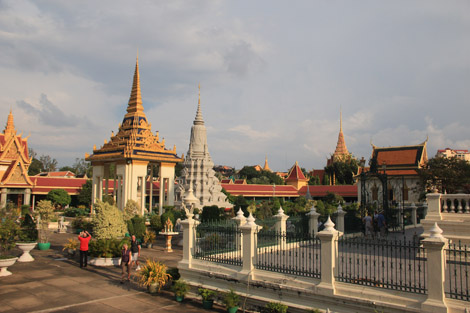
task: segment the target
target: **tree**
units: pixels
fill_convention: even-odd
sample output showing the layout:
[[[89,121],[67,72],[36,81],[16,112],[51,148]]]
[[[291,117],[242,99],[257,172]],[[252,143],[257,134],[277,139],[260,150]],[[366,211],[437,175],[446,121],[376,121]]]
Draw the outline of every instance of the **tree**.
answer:
[[[33,176],[39,174],[41,171],[42,173],[42,163],[35,157],[37,157],[37,153],[31,148],[28,148],[28,154],[30,158],[32,158],[31,164],[30,165],[28,169],[28,174],[29,176]]]
[[[234,204],[234,211],[236,212],[241,208],[247,217],[248,216],[247,209],[247,208],[249,204],[247,200],[242,196],[244,195],[240,195],[236,197],[233,204]]]
[[[126,204],[123,214],[124,218],[126,221],[129,220],[135,216],[135,215],[140,214],[140,205],[135,200],[129,199]]]
[[[49,172],[53,172],[56,171],[58,163],[56,159],[52,158],[48,155],[43,155],[41,156],[40,156],[39,160],[42,164],[42,167],[43,171]]]
[[[127,230],[127,226],[124,221],[123,216],[120,210],[116,207],[104,202],[98,200],[95,204],[95,211],[96,213],[93,220],[93,227],[94,237],[97,239],[110,239],[114,238],[123,237]]]
[[[61,167],[60,166],[59,171],[67,171],[72,172],[76,174],[75,171],[76,170],[72,167],[68,166],[63,166],[65,167]]]
[[[418,173],[420,181],[420,185],[424,192],[431,192],[435,187],[440,192],[454,193],[461,192],[470,193],[470,163],[464,160],[456,158],[452,158],[436,157],[428,161],[423,168],[418,169]]]
[[[354,184],[354,180],[353,176],[357,173],[358,169],[358,161],[352,157],[347,159],[334,161],[333,163],[325,167],[325,172],[331,177],[335,177],[335,185],[350,185]]]
[[[71,198],[67,191],[63,189],[54,189],[50,191],[49,192],[46,198],[52,202],[56,208],[57,209],[61,208],[71,203]]]
[[[315,175],[316,176],[313,176],[309,179],[308,184],[309,185],[320,185],[320,180],[319,176]]]
[[[76,175],[80,175],[87,174],[88,178],[92,176],[92,168],[90,162],[85,161],[85,159],[83,158],[77,158],[76,157],[75,162],[72,167],[75,170],[73,171]]]
[[[78,199],[79,203],[85,205],[89,207],[91,203],[92,191],[92,182],[91,180],[87,180],[87,182],[81,186],[80,193],[79,192]]]

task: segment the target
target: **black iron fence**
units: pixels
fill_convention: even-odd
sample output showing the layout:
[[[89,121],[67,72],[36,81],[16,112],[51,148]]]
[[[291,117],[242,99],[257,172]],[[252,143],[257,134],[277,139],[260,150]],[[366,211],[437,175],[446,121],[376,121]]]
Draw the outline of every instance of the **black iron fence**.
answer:
[[[424,250],[417,241],[383,240],[374,240],[362,238],[354,238],[346,239],[342,238],[338,240],[338,259],[336,281],[376,287],[423,294],[426,293],[426,260]]]
[[[304,233],[290,232],[280,232],[272,230],[268,231],[261,231],[257,233],[257,260],[255,267],[259,269],[306,277],[320,278],[321,272],[321,265],[320,261],[321,251],[321,243],[319,239],[315,237],[311,237],[308,232]]]
[[[446,250],[447,269],[446,278],[446,284],[445,289],[446,297],[459,300],[470,301],[469,288],[469,278],[468,274],[470,262],[470,247],[463,245],[459,242],[458,244],[450,244]]]
[[[232,223],[223,223],[218,222],[214,223],[201,223],[195,227],[196,238],[193,256],[195,258],[217,263],[240,266],[242,265],[241,240],[241,233],[236,224]]]

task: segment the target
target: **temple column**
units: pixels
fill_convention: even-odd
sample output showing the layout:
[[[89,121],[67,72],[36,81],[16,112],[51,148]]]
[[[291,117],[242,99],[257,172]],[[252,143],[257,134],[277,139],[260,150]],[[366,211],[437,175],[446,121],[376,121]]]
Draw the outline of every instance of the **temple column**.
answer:
[[[0,204],[1,208],[7,207],[6,206],[7,201],[7,197],[8,189],[7,188],[3,188],[1,191]]]
[[[164,179],[160,172],[160,177],[159,182],[160,186],[159,195],[159,215],[162,215],[163,213],[163,207],[164,189]]]
[[[31,203],[31,189],[26,189],[24,193],[24,204],[26,205],[30,205]]]
[[[149,194],[150,192],[149,201],[149,213],[153,212],[152,208],[153,200],[153,174],[154,166],[155,165],[151,164],[150,169],[150,188]]]
[[[146,183],[145,176],[140,176],[139,179],[141,182],[141,204],[140,202],[141,208],[141,214],[143,217],[145,210],[145,206],[146,188]]]

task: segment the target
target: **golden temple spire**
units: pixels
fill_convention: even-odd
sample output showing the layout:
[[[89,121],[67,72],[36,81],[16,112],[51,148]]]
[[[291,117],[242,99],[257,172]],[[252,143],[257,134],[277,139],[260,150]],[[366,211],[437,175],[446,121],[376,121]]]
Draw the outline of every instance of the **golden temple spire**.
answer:
[[[4,131],[5,136],[9,136],[16,135],[16,131],[14,125],[14,120],[11,108],[8,116],[7,123],[7,124]]]
[[[263,169],[263,170],[270,171],[272,170],[269,168],[268,162],[267,155],[265,155],[265,163]]]
[[[340,108],[340,129],[338,137],[337,145],[334,154],[334,156],[347,155],[349,154],[344,138],[342,127],[342,111]]]
[[[199,89],[198,106],[196,116],[196,117],[193,123],[195,125],[204,125],[204,121],[203,120],[201,108],[200,93],[200,84],[198,85]]]
[[[137,54],[136,61],[135,71],[134,75],[132,89],[130,97],[128,104],[127,111],[128,113],[143,112],[142,99],[141,95],[140,80],[139,69],[138,60],[138,56]]]

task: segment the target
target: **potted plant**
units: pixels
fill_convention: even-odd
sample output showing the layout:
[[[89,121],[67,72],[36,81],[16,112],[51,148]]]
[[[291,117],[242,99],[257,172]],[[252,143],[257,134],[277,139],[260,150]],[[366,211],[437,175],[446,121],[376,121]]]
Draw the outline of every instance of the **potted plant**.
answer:
[[[121,255],[122,247],[126,242],[129,246],[129,238],[125,237],[124,239],[92,239],[89,244],[89,255],[91,258],[89,264],[96,266],[119,266],[121,261]]]
[[[169,280],[170,276],[167,272],[167,266],[161,262],[151,259],[147,259],[144,265],[143,264],[137,272],[139,283],[142,286],[146,286],[150,293],[155,293],[160,292],[161,289],[166,283]]]
[[[198,290],[198,294],[201,296],[202,300],[202,304],[204,309],[211,309],[213,305],[214,297],[218,294],[214,291],[209,289],[203,288],[199,288]]]
[[[283,304],[279,302],[268,302],[262,312],[265,313],[286,313],[288,308],[288,306]]]
[[[240,299],[239,295],[236,293],[235,293],[233,289],[230,289],[230,291],[224,295],[223,301],[227,309],[227,312],[232,313],[233,313],[237,312]]]
[[[0,276],[7,276],[13,274],[6,269],[15,263],[18,258],[8,253],[15,246],[15,242],[17,238],[19,230],[19,226],[16,222],[16,216],[14,210],[9,206],[5,207],[7,208],[0,209]]]
[[[149,231],[147,228],[143,236],[144,243],[145,243],[147,248],[152,248],[153,242],[156,238],[156,235],[154,231]]]
[[[67,251],[68,254],[73,257],[75,255],[76,251],[76,250],[79,246],[79,242],[75,239],[73,238],[69,238],[67,243],[63,245],[63,247],[62,251]]]
[[[173,286],[172,285],[172,290],[175,294],[175,298],[177,302],[182,302],[184,298],[184,297],[189,290],[189,286],[188,285],[184,280],[180,279],[179,280],[175,280]]]
[[[15,244],[19,249],[23,251],[23,254],[19,257],[18,262],[29,262],[34,261],[34,259],[29,252],[36,246],[38,237],[38,233],[36,224],[33,219],[29,213],[26,213],[21,223],[21,228],[19,234],[19,241]]]
[[[36,210],[39,220],[39,241],[38,248],[41,250],[47,250],[50,248],[49,235],[49,223],[54,216],[54,208],[51,201],[47,200],[42,200],[37,203]]]

